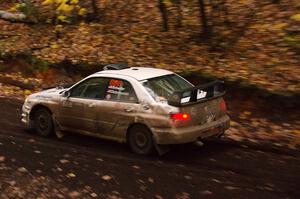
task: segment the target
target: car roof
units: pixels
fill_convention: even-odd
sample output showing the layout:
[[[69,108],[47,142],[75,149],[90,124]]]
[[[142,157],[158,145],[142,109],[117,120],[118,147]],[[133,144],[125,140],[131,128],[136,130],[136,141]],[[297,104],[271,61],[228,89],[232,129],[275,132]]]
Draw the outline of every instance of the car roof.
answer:
[[[161,76],[172,74],[175,74],[172,72],[167,70],[155,68],[147,67],[130,67],[132,68],[128,68],[119,70],[106,70],[95,73],[96,74],[103,74],[122,75],[132,77],[140,81]]]

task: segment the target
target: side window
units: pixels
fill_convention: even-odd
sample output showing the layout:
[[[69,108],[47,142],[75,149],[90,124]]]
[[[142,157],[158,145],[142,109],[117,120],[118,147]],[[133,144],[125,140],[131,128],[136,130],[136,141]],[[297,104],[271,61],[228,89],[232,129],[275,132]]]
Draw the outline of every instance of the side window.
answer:
[[[137,103],[138,101],[137,97],[133,88],[129,82],[124,80],[116,79],[110,79],[108,83],[108,86],[106,91],[105,98],[106,100],[115,101],[119,101],[133,103]]]
[[[82,97],[86,98],[95,99],[104,99],[105,90],[107,86],[108,79],[106,78],[95,78],[91,80],[84,91]]]
[[[82,83],[76,86],[71,90],[71,94],[70,97],[81,97],[81,95],[86,87],[86,86],[85,82]]]
[[[93,99],[104,99],[105,89],[107,85],[108,79],[104,78],[91,78],[80,84],[71,90],[71,97],[77,97]]]

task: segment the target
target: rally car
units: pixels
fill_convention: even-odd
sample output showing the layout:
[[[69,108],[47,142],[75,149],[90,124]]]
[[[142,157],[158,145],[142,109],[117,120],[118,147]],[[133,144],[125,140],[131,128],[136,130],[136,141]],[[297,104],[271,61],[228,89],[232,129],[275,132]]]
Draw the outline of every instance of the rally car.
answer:
[[[66,132],[76,133],[128,143],[133,152],[140,154],[148,154],[163,146],[196,142],[212,136],[221,136],[229,126],[229,118],[226,112],[226,105],[223,98],[225,91],[222,81],[214,81],[204,85],[196,86],[177,74],[167,70],[148,67],[129,67],[123,64],[114,64],[106,66],[102,71],[93,74],[67,88],[59,87],[48,89],[31,95],[26,99],[22,109],[22,122],[35,129],[40,136],[48,136],[53,133],[60,137]]]

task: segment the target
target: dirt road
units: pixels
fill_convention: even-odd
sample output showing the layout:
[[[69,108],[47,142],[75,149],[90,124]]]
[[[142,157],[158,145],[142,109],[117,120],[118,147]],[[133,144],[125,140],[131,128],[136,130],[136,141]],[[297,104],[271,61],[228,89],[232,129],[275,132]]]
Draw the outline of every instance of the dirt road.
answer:
[[[20,114],[22,102],[6,98],[0,98],[0,198],[119,198],[167,198],[295,198],[300,198],[300,157],[299,152],[261,149],[251,147],[244,144],[233,144],[227,141],[209,141],[204,147],[188,146],[178,146],[167,154],[161,157],[155,155],[148,157],[143,157],[132,154],[126,145],[78,135],[69,135],[60,140],[53,138],[41,138],[31,132],[24,131],[23,127],[20,121]]]

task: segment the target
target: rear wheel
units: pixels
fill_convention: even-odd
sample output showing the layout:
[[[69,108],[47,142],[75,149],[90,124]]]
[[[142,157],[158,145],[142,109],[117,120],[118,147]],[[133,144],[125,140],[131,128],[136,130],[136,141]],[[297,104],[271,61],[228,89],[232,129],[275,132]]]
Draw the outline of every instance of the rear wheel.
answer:
[[[153,141],[152,134],[149,129],[142,125],[136,125],[132,127],[131,127],[128,133],[129,133],[127,139],[128,139],[128,143],[130,147],[133,152],[142,155],[146,155],[151,154],[154,150],[154,145]]]
[[[37,110],[36,110],[34,114],[34,127],[37,133],[42,136],[45,137],[51,135],[53,131],[53,122],[51,113],[46,109],[45,108],[41,108]]]

